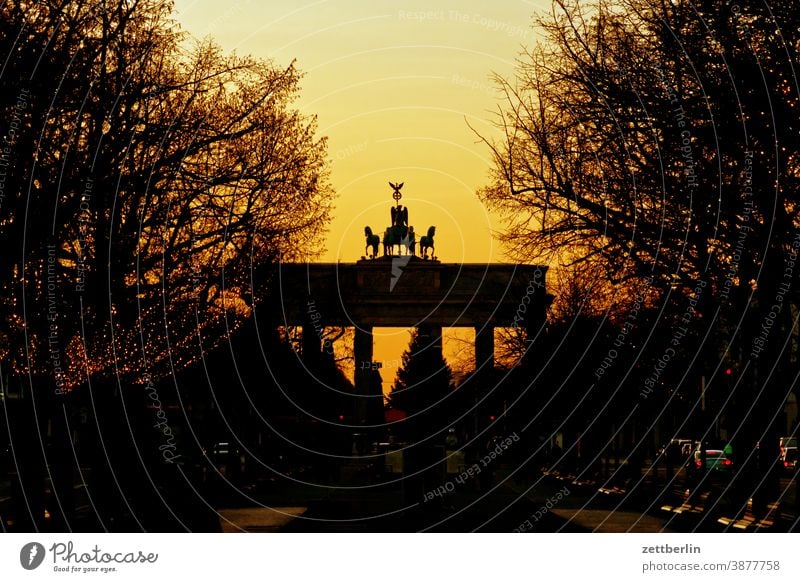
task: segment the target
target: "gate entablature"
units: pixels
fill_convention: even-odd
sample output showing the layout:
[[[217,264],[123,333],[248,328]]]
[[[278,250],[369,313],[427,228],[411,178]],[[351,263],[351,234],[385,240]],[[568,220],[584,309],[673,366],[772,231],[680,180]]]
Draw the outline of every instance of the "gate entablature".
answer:
[[[482,327],[489,324],[495,327],[530,326],[529,319],[542,320],[549,301],[545,286],[546,266],[475,263],[460,264],[425,261],[410,262],[400,270],[393,269],[390,261],[370,261],[354,263],[332,263],[284,264],[280,266],[277,281],[279,294],[270,306],[274,320],[282,325],[301,325],[307,316],[308,302],[313,300],[322,323],[328,326],[357,326],[362,324],[380,327],[413,327],[422,322],[445,327]]]

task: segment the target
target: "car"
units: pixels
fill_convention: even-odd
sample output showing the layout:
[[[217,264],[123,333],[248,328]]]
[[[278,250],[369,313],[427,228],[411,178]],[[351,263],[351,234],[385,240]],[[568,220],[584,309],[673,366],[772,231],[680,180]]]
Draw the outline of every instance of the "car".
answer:
[[[0,446],[0,475],[4,475],[11,468],[13,461],[13,454],[10,446]]]
[[[781,462],[784,468],[788,471],[793,472],[797,468],[798,458],[798,449],[795,447],[787,447],[782,450],[781,457]]]
[[[231,473],[236,473],[242,469],[243,459],[240,450],[232,443],[224,441],[214,443],[208,456],[212,462],[222,474]]]
[[[779,439],[779,443],[781,455],[782,457],[786,449],[794,448],[798,448],[797,441],[797,437],[782,437]]]
[[[705,469],[709,471],[716,471],[720,472],[727,471],[731,471],[733,463],[723,450],[710,449],[706,450],[706,456]],[[694,454],[694,468],[698,469],[702,469],[702,451],[698,450]]]
[[[660,448],[657,452],[659,457],[666,457],[671,461],[679,463],[688,458],[691,454],[693,443],[692,439],[673,438],[668,444]]]

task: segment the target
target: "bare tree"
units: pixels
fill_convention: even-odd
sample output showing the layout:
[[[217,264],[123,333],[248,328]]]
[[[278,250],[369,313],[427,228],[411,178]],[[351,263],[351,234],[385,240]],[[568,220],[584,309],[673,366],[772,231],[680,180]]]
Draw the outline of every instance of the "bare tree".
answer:
[[[71,388],[91,376],[166,374],[181,368],[226,337],[250,311],[256,299],[250,282],[253,269],[272,262],[311,257],[318,251],[333,199],[325,166],[325,141],[315,136],[315,122],[290,107],[298,91],[300,75],[293,64],[283,67],[249,57],[226,56],[210,42],[196,44],[170,18],[171,2],[158,0],[13,3],[3,4],[2,38],[11,64],[3,74],[4,96],[20,91],[27,102],[18,127],[11,184],[1,215],[6,238],[15,250],[3,256],[5,320],[11,324],[12,345],[29,345],[27,354],[7,352],[17,369],[53,376],[53,350],[59,352],[56,384]],[[15,103],[6,100],[7,113]]]
[[[734,424],[742,462],[758,458],[763,473],[772,460],[764,445],[776,432],[771,419],[780,414],[788,389],[775,380],[773,366],[788,372],[797,352],[792,313],[800,302],[798,272],[792,264],[799,227],[797,162],[800,155],[800,91],[794,75],[800,43],[800,9],[794,1],[744,5],[699,0],[554,0],[552,14],[537,21],[547,39],[521,55],[515,79],[497,79],[506,97],[497,119],[503,138],[489,143],[495,159],[493,182],[479,193],[488,204],[506,214],[507,226],[503,238],[513,256],[524,261],[554,256],[564,264],[595,264],[613,285],[629,280],[652,281],[651,291],[661,293],[663,327],[648,340],[656,357],[675,340],[691,370],[691,398],[700,410],[698,385],[710,379]],[[730,365],[742,379],[725,395],[719,373]],[[701,438],[714,424],[698,412],[689,423]],[[773,348],[766,351],[765,341],[764,324],[775,332]],[[692,337],[694,342],[675,335],[676,323]],[[760,440],[760,455],[751,454]],[[785,340],[791,350],[778,349]]]

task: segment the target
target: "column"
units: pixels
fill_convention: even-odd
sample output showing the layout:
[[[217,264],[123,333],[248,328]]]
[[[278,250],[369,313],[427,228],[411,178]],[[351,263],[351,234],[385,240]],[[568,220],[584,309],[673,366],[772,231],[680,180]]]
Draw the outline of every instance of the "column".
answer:
[[[479,406],[478,402],[485,393],[484,390],[492,387],[487,385],[492,379],[492,372],[494,368],[494,327],[488,324],[475,328],[475,376],[469,383],[475,409],[472,415],[472,425],[473,435],[477,435],[484,422],[478,416],[489,415],[486,411],[486,404]],[[497,413],[492,410],[492,414]]]
[[[443,435],[441,439],[430,439],[426,441],[416,442],[414,447],[406,454],[407,464],[406,470],[410,472],[418,472],[418,476],[407,480],[407,490],[418,498],[442,485],[445,477],[444,446]],[[422,324],[417,329],[423,352],[421,356],[424,367],[426,362],[430,367],[427,371],[432,374],[438,371],[438,367],[442,365],[442,329],[440,325]],[[432,417],[430,412],[424,414],[418,419],[412,420],[409,425],[409,431],[412,436],[412,441],[428,435],[431,430],[441,430],[447,427],[431,424]],[[430,386],[422,385],[413,389],[424,392]],[[431,402],[426,395],[421,393],[421,402]],[[441,402],[436,407],[444,406]]]
[[[475,328],[475,348],[476,372],[482,375],[491,372],[494,368],[494,327],[490,325]]]
[[[372,371],[373,353],[373,343],[372,326],[359,325],[355,328],[354,348],[355,370],[354,374],[356,398],[356,421],[362,424],[368,423],[369,400],[371,399],[373,370]]]
[[[312,371],[317,369],[321,354],[321,344],[320,333],[322,329],[320,324],[307,318],[302,327],[301,345],[302,351],[302,362],[307,369]]]
[[[527,336],[529,341],[533,341],[535,337],[540,345],[545,341],[546,326],[547,320],[547,311],[555,297],[552,294],[537,292],[530,304],[528,310],[524,323]],[[530,366],[535,366],[539,365],[535,358],[535,346],[529,343],[522,362]]]

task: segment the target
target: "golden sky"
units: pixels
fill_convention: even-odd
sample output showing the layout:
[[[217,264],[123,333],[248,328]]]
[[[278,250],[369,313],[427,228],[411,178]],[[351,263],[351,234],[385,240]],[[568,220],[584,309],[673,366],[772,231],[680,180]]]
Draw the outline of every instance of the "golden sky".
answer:
[[[212,36],[225,50],[271,59],[283,67],[294,59],[305,74],[297,107],[318,117],[320,135],[328,136],[332,178],[338,197],[323,260],[351,262],[364,255],[364,225],[381,234],[390,223],[391,191],[388,182],[404,182],[402,203],[409,207],[409,219],[420,237],[430,225],[436,225],[436,254],[442,262],[503,261],[503,252],[491,234],[501,226],[477,198],[476,191],[487,182],[490,163],[487,150],[470,127],[487,137],[498,135],[490,123],[501,101],[490,76],[495,73],[510,77],[522,46],[532,46],[538,38],[531,19],[537,11],[549,10],[550,0],[438,0],[397,2],[385,0],[230,0],[176,0],[177,19],[187,31],[198,37]],[[376,360],[394,361],[409,339],[406,330],[380,330],[375,339]],[[386,370],[383,381],[391,383],[394,372]]]

